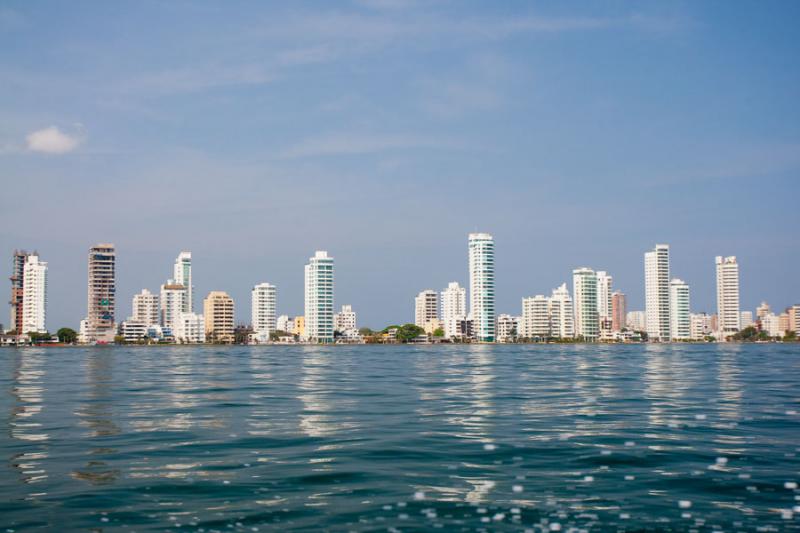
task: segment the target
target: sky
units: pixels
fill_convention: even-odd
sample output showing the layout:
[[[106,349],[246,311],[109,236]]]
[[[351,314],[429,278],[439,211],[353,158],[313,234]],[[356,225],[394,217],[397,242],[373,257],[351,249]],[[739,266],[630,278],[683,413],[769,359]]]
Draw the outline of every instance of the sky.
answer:
[[[549,293],[582,265],[609,272],[633,309],[644,308],[643,253],[658,243],[671,244],[672,275],[690,283],[693,311],[715,312],[715,255],[736,255],[740,263],[742,307],[752,310],[764,299],[777,309],[800,302],[800,208],[800,2],[503,2],[379,0],[344,2],[11,2],[0,3],[0,250],[9,275],[13,249],[37,250],[49,264],[48,327],[76,326],[86,313],[86,251],[96,242],[113,242],[118,250],[118,320],[131,315],[131,296],[143,288],[155,291],[171,276],[173,259],[184,249],[193,252],[196,308],[209,290],[226,290],[236,301],[237,322],[250,321],[250,289],[265,281],[278,286],[278,314],[303,313],[303,266],[316,249],[327,250],[336,260],[336,305],[352,304],[363,327],[413,321],[413,297],[424,288],[442,289],[452,280],[468,286],[467,235],[478,230],[496,237],[497,313],[521,314],[521,297]]]

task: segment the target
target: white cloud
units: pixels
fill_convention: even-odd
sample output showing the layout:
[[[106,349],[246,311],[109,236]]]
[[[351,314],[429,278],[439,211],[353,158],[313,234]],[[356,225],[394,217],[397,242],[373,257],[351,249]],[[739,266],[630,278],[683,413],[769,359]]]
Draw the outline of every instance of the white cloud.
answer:
[[[79,136],[72,136],[62,132],[55,126],[50,127],[35,131],[28,135],[26,138],[28,150],[36,152],[51,154],[62,154],[70,152],[76,149],[81,144],[82,140]]]

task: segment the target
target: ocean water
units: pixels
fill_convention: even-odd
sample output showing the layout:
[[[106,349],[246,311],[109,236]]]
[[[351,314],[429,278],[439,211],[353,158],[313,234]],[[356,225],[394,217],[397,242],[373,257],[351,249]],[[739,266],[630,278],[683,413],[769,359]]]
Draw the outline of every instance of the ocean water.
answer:
[[[481,531],[793,531],[800,527],[800,345],[468,346],[200,347],[129,347],[0,349],[0,454],[0,531]]]

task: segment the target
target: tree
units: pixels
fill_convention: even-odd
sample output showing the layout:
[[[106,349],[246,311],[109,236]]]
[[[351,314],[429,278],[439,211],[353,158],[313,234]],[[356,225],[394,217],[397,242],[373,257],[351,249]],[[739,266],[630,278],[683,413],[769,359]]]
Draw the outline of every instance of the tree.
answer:
[[[397,330],[396,337],[399,342],[407,342],[411,341],[415,339],[424,333],[424,329],[414,324],[409,323],[402,326]]]
[[[433,332],[433,336],[436,337],[444,337],[444,331],[442,327],[438,328]]]
[[[61,343],[69,344],[73,344],[77,341],[78,333],[72,329],[67,327],[63,327],[58,330],[56,335]]]
[[[359,334],[363,337],[368,337],[373,335],[377,332],[374,332],[371,328],[367,327],[363,327],[359,329]]]
[[[50,340],[51,336],[48,332],[42,333],[32,331],[27,333],[28,337],[30,338],[32,343],[38,343]]]
[[[292,336],[292,335],[282,330],[275,330],[270,333],[270,340],[273,341],[278,341],[281,337]]]
[[[114,338],[114,343],[117,344],[122,345],[127,343],[125,337],[121,335],[116,335]]]
[[[763,332],[759,332],[754,326],[749,326],[745,328],[732,335],[732,340],[738,341],[751,342],[757,340],[761,337],[760,333],[765,333]],[[766,334],[763,336],[766,337]]]
[[[786,334],[783,339],[784,342],[796,342],[798,339],[797,335],[795,331],[787,331]]]

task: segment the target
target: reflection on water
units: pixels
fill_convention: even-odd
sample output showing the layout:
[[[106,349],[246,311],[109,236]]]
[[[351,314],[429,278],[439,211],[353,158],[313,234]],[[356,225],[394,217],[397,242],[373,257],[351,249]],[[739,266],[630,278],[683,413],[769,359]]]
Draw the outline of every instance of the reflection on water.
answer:
[[[13,355],[14,366],[11,393],[14,399],[11,407],[8,428],[11,438],[29,443],[22,452],[15,452],[10,458],[10,464],[18,471],[20,481],[25,484],[43,483],[48,477],[43,463],[48,456],[47,442],[50,438],[40,419],[44,408],[45,355],[41,349],[30,350],[14,350]]]
[[[495,377],[492,372],[493,355],[489,346],[483,345],[475,345],[446,351],[435,357],[414,357],[416,387],[420,401],[416,409],[420,417],[440,417],[447,423],[459,429],[453,434],[460,438],[476,440],[485,443],[491,443],[493,439],[491,432],[491,418],[494,413],[492,401],[492,382]]]
[[[113,379],[113,359],[112,354],[95,350],[90,353],[85,362],[85,372],[88,385],[86,392],[74,412],[79,421],[79,426],[87,428],[84,443],[93,445],[88,452],[89,458],[85,465],[71,472],[74,478],[94,484],[105,484],[114,482],[120,475],[120,470],[111,467],[104,459],[108,456],[115,454],[117,450],[104,444],[121,431],[113,419],[114,384]]]
[[[0,443],[7,475],[0,476],[0,529],[175,531],[361,530],[484,530],[488,531],[649,530],[793,530],[800,524],[797,431],[800,420],[800,354],[794,346],[647,345],[643,346],[477,346],[207,347],[102,348],[0,350],[0,411],[8,414]]]

